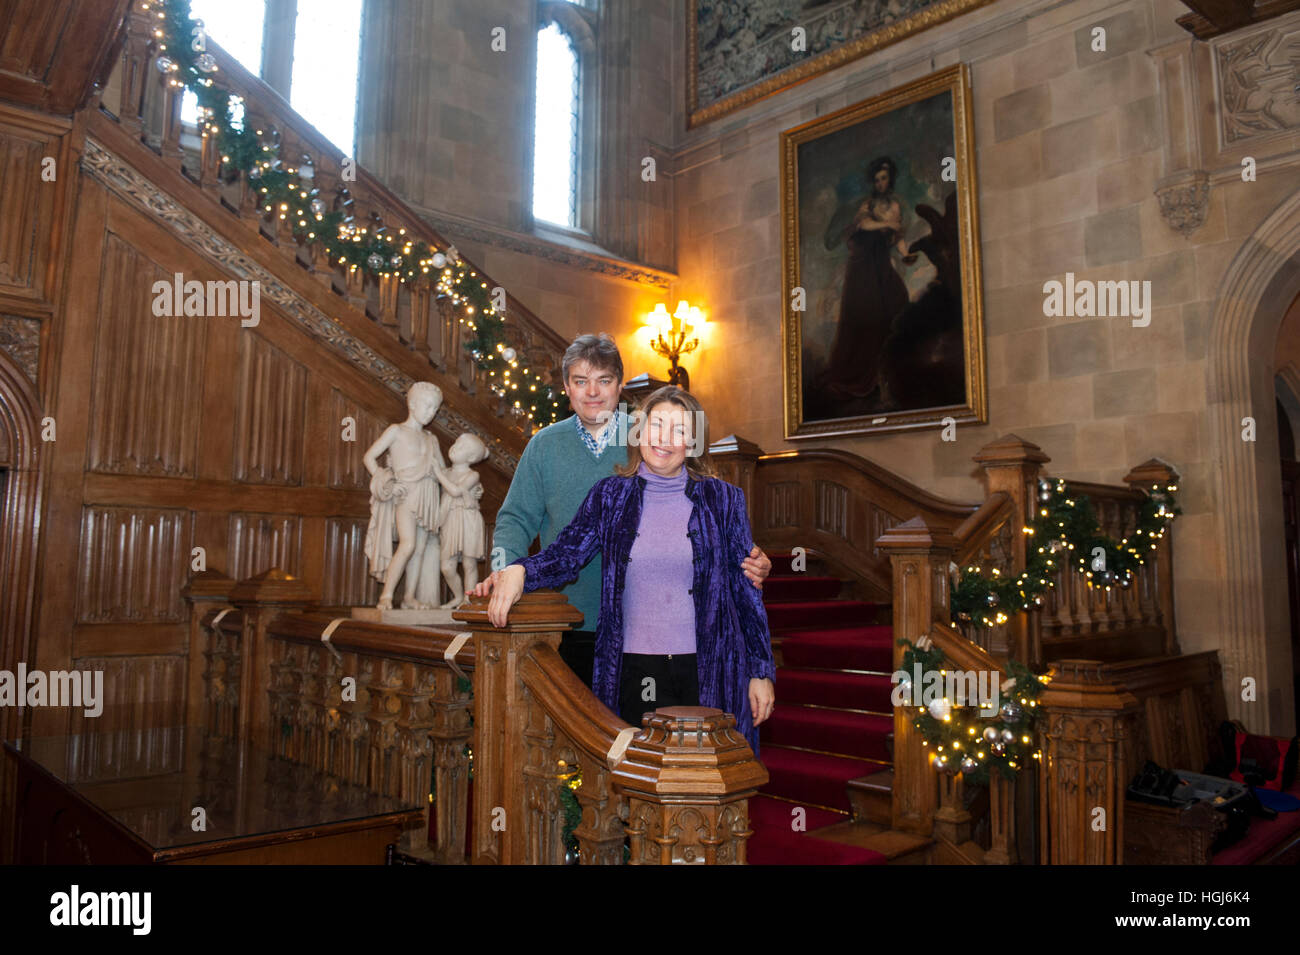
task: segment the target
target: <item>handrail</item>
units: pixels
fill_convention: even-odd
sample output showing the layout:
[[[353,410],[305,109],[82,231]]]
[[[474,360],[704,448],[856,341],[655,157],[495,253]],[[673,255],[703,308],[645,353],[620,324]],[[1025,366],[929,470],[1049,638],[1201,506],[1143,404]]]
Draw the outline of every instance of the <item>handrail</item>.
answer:
[[[954,558],[957,564],[963,567],[994,537],[1004,524],[1014,516],[1014,502],[1006,492],[997,491],[992,494],[952,532],[960,544]]]
[[[563,660],[556,649],[544,643],[536,643],[526,651],[520,669],[521,680],[551,719],[561,726],[570,740],[592,758],[604,760],[618,736],[629,725],[592,695],[590,690]]]
[[[945,500],[855,454],[830,447],[766,454],[756,444],[732,435],[711,444],[710,453],[720,474],[745,492],[754,537],[768,548],[800,547],[827,561],[834,573],[854,581],[863,599],[887,600],[891,589],[891,572],[888,559],[876,545],[879,534],[917,516],[932,525],[952,528],[966,522],[979,505]]]
[[[870,460],[844,450],[835,448],[813,448],[800,451],[764,453],[758,459],[760,463],[797,460],[803,463],[832,463],[845,469],[859,473],[872,482],[913,503],[920,513],[924,513],[928,516],[943,516],[958,520],[965,519],[977,505],[953,501],[942,498],[886,469]]]
[[[347,651],[447,667],[445,652],[460,630],[408,626],[347,619],[331,633],[328,645],[339,651]],[[271,632],[276,638],[306,645],[320,645],[323,629],[336,618],[327,613],[311,611],[304,613],[286,613],[273,618],[270,623]],[[466,671],[473,669],[476,663],[473,645],[467,641],[454,656],[456,665]]]

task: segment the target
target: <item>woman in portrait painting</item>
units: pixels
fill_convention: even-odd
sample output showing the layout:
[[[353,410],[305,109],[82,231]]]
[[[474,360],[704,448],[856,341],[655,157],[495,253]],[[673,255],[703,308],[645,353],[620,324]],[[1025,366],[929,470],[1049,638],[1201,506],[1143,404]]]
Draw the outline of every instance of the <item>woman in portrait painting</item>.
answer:
[[[881,394],[880,359],[882,347],[891,330],[891,324],[909,302],[907,289],[890,255],[895,249],[906,264],[916,261],[916,254],[909,254],[903,235],[902,206],[894,191],[897,167],[889,157],[880,157],[871,162],[866,173],[872,190],[845,226],[841,215],[834,218],[823,240],[828,251],[843,241],[848,249],[838,321],[828,364],[820,383],[826,398],[839,403],[853,402],[860,413],[863,402],[872,410],[883,409],[885,395]]]

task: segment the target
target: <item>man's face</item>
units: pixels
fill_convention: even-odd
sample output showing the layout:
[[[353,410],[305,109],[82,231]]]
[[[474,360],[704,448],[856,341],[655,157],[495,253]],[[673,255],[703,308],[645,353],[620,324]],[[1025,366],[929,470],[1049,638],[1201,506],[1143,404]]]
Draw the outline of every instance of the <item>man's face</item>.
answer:
[[[616,408],[621,390],[621,383],[612,370],[593,368],[589,362],[581,360],[572,364],[564,387],[570,403],[583,425],[592,428],[598,428],[608,420]]]

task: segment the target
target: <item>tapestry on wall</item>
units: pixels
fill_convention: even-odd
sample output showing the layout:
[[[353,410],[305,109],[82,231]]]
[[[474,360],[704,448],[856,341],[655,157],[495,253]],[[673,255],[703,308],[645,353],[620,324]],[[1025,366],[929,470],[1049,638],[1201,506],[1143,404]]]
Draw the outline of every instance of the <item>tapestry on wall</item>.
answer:
[[[886,432],[986,421],[986,379],[969,83],[966,68],[960,64],[782,133],[783,333],[785,436],[791,438]]]
[[[695,127],[745,105],[983,5],[990,0],[738,0],[688,0],[688,126]]]

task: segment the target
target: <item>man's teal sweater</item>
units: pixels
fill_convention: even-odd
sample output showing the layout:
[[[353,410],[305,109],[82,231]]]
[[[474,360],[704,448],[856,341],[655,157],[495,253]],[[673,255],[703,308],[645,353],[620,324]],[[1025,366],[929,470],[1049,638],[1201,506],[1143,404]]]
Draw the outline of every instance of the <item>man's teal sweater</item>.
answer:
[[[618,429],[599,458],[595,457],[581,438],[574,415],[538,430],[525,448],[503,504],[497,515],[493,536],[493,567],[498,569],[527,555],[533,538],[538,538],[543,548],[550,545],[575,515],[596,481],[614,474],[614,468],[627,463],[626,437],[630,423],[624,413],[617,412],[609,427]],[[598,554],[580,573],[577,581],[560,589],[585,619],[573,629],[596,630],[601,594],[601,559]]]

